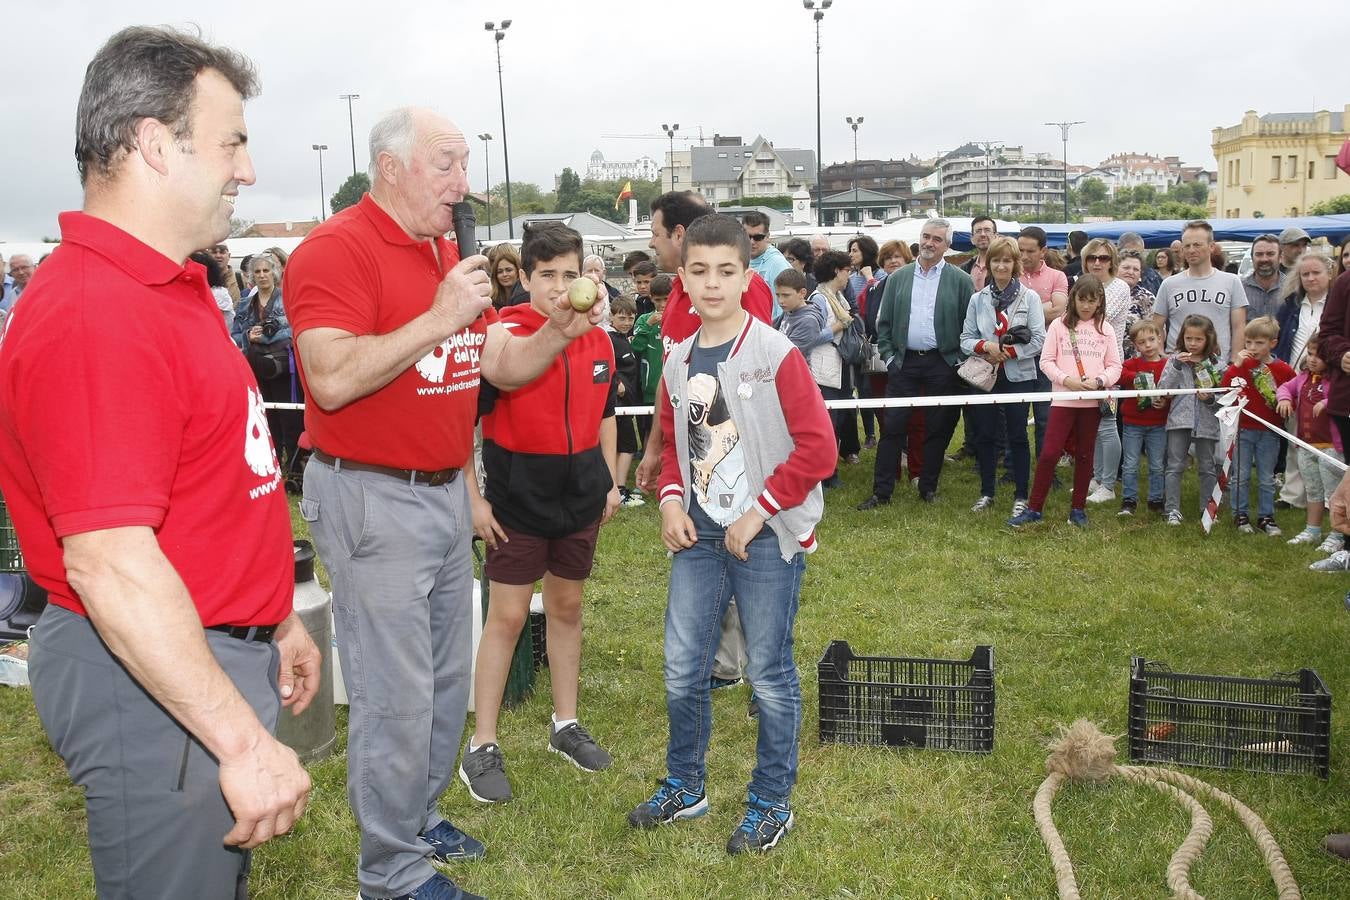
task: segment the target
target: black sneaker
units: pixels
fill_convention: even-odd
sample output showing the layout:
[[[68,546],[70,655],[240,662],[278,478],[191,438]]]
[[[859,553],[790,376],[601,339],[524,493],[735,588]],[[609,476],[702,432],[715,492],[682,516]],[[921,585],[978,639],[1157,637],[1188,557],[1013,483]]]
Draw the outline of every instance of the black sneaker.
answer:
[[[681,779],[669,777],[660,781],[655,794],[628,814],[627,820],[631,826],[646,829],[683,819],[701,817],[709,811],[705,792],[701,787],[697,790],[685,785]]]
[[[748,852],[765,852],[773,848],[795,824],[795,818],[787,802],[773,803],[759,798],[753,792],[749,792],[746,814],[726,845],[727,851],[733,854]]]
[[[1234,518],[1234,523],[1239,533],[1244,534],[1255,534],[1255,529],[1251,524],[1248,514],[1244,513],[1238,513]]]
[[[504,771],[504,756],[496,743],[488,743],[476,750],[470,751],[470,744],[466,744],[461,760],[459,776],[467,787],[471,796],[480,803],[496,803],[508,801],[512,798],[511,788]]]
[[[432,855],[435,860],[442,862],[448,862],[456,860],[479,859],[485,856],[486,850],[481,842],[468,835],[447,820],[443,820],[440,824],[422,833],[418,836],[432,848]]]
[[[754,720],[758,718],[760,710],[757,694],[752,690],[749,697],[747,711],[747,719]]]
[[[1164,513],[1165,505],[1163,500],[1147,500],[1147,508],[1150,512],[1159,513]]]
[[[587,731],[575,722],[558,731],[550,722],[550,737],[548,749],[563,756],[579,768],[591,772],[602,771],[611,765],[612,760],[609,754],[601,748]]]
[[[1137,509],[1137,500],[1127,498],[1122,500],[1120,510],[1117,516],[1133,516]]]
[[[710,691],[714,691],[734,687],[742,683],[742,678],[725,679],[713,675],[710,680]]]
[[[855,507],[858,511],[864,511],[872,509],[882,505],[888,505],[891,501],[890,497],[881,498],[874,493]]]

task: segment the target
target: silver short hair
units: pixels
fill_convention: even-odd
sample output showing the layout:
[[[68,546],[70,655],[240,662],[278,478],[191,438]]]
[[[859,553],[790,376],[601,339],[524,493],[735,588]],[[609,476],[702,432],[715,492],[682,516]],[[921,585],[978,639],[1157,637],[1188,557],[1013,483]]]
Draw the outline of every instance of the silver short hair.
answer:
[[[948,243],[952,242],[953,227],[948,220],[941,218],[929,218],[922,227],[922,230],[927,230],[931,225],[945,229],[945,237]]]
[[[605,262],[602,256],[595,254],[590,254],[583,259],[581,267],[583,271],[591,260],[596,260],[600,262],[603,270],[605,267]]]
[[[270,268],[275,279],[279,281],[282,275],[283,267],[279,260],[275,255],[268,251],[264,251],[253,255],[249,261],[248,268],[248,274],[252,275],[254,268],[260,263],[266,263]]]
[[[413,107],[400,107],[387,113],[372,127],[369,137],[369,157],[368,174],[373,186],[378,180],[378,160],[380,152],[387,153],[393,156],[406,166],[410,166],[416,134]]]

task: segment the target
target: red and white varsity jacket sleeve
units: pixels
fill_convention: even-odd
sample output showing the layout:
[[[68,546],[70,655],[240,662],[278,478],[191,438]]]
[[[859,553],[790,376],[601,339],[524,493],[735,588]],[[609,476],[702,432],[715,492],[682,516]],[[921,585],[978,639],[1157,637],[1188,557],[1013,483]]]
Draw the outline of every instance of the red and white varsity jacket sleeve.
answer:
[[[836,464],[837,450],[833,428],[827,408],[803,355],[794,347],[782,358],[775,379],[775,387],[794,447],[788,457],[767,476],[763,491],[755,500],[755,506],[765,517],[772,517],[782,510],[800,505],[815,486],[833,473]]]
[[[663,437],[662,455],[661,460],[662,465],[658,483],[658,505],[669,499],[683,500],[684,486],[676,448],[674,412],[665,381],[661,379],[656,397]]]

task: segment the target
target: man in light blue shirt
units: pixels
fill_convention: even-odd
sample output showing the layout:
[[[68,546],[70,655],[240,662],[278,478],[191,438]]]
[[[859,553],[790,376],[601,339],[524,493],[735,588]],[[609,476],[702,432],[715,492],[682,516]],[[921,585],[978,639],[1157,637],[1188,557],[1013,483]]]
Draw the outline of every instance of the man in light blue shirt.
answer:
[[[972,278],[958,267],[947,265],[943,258],[951,243],[951,224],[943,219],[929,219],[922,228],[918,260],[887,276],[876,323],[878,352],[888,365],[886,397],[944,396],[964,393],[964,386],[956,371],[962,359],[960,336],[973,290]],[[875,462],[872,495],[856,507],[864,511],[890,502],[895,486],[895,476],[913,407],[897,407],[886,410]],[[926,409],[922,472],[918,484],[919,498],[925,502],[935,502],[946,449],[959,417],[959,407],[938,406]]]
[[[762,277],[772,290],[775,285],[778,274],[792,266],[770,240],[769,218],[766,214],[756,211],[743,214],[742,224],[750,240],[751,248],[751,268]],[[777,321],[782,312],[775,295],[773,303],[773,320]]]
[[[7,274],[3,256],[0,254],[0,276],[2,276],[2,284],[0,284],[0,315],[7,313],[13,302],[17,297],[12,278]]]

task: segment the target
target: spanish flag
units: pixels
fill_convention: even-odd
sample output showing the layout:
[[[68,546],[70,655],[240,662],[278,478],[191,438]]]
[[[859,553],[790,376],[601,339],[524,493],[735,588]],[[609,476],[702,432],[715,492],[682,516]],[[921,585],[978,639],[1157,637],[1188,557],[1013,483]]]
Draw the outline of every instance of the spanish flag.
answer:
[[[619,209],[621,203],[625,200],[630,199],[633,195],[631,181],[627,181],[617,198],[614,205],[615,211]]]

